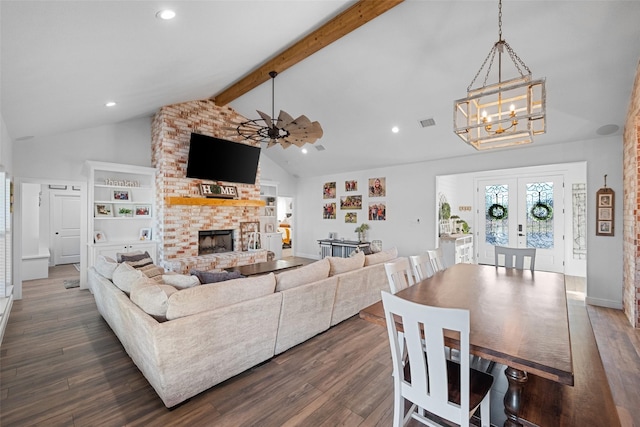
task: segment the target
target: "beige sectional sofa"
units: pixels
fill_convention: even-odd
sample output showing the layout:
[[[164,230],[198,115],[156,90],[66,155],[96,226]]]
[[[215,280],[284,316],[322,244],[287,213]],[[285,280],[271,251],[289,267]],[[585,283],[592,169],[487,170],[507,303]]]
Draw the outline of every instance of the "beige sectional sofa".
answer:
[[[120,340],[126,351],[167,407],[171,407],[304,341],[356,314],[363,308],[381,299],[381,290],[389,290],[383,263],[398,257],[396,248],[366,256],[361,253],[351,258],[327,258],[297,269],[280,273],[232,280],[182,289],[152,281],[125,265],[93,267],[89,270],[89,286],[95,297],[98,310]]]

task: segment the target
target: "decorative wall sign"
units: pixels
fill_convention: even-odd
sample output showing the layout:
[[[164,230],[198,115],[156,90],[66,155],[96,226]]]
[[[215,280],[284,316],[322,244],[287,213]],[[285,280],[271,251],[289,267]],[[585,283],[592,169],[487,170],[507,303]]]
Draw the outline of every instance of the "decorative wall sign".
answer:
[[[614,236],[615,228],[615,195],[614,191],[606,186],[606,179],[607,175],[604,175],[605,184],[603,188],[599,189],[596,194],[597,199],[596,200],[596,235],[601,236]]]
[[[214,184],[200,184],[201,195],[208,198],[213,198],[236,199],[238,196],[237,187],[235,186],[224,185]]]

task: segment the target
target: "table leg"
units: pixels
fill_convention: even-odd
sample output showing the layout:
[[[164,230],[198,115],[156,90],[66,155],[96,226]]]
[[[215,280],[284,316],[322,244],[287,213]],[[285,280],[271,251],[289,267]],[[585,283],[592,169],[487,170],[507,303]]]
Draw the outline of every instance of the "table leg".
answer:
[[[528,380],[527,373],[521,370],[515,369],[507,366],[504,372],[508,382],[508,388],[504,397],[504,401],[505,413],[507,417],[504,424],[504,427],[522,427],[522,425],[519,421],[518,414],[520,407],[522,389],[527,381]]]

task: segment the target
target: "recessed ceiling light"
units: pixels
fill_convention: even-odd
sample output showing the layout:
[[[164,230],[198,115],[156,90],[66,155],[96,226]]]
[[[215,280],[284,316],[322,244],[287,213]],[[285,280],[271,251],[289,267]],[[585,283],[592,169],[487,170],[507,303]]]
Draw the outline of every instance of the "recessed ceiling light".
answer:
[[[108,101],[110,102],[106,102],[105,105],[107,107],[113,107],[117,105],[116,102],[112,101]]]
[[[162,10],[157,12],[156,15],[157,18],[165,20],[169,20],[173,19],[176,15],[176,14],[173,10],[165,9],[167,10]]]
[[[307,154],[308,152],[309,151],[305,148],[302,148],[301,151],[303,154]]]
[[[395,127],[391,127],[393,128],[391,129],[393,133],[397,133],[399,132],[399,128],[397,126],[393,126]]]

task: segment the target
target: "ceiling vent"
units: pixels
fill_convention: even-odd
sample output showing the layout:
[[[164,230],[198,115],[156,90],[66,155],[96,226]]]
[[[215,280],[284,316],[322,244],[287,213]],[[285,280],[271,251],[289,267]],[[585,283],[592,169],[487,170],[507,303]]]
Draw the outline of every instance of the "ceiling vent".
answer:
[[[435,125],[435,120],[432,118],[427,118],[429,119],[420,120],[420,123],[423,128],[433,126]]]
[[[319,145],[314,145],[314,147],[315,147],[317,151],[324,151],[327,149],[321,144],[317,144]]]

